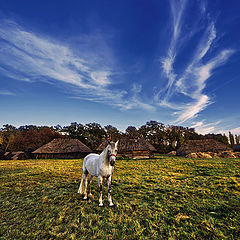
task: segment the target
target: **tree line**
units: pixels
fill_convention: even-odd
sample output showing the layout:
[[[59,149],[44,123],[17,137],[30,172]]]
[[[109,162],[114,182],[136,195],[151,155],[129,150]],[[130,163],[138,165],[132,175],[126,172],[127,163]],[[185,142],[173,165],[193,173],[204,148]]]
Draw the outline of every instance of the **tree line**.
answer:
[[[203,135],[196,133],[195,129],[186,127],[165,125],[162,123],[155,121],[149,121],[145,124],[138,128],[134,126],[128,126],[124,133],[122,132],[115,127],[111,125],[102,126],[97,123],[93,123],[83,124],[75,122],[72,123],[68,126],[63,126],[58,125],[50,127],[48,126],[43,126],[27,125],[17,128],[12,125],[6,124],[0,130],[0,151],[4,152],[7,151],[20,151],[31,152],[43,145],[49,142],[55,138],[73,138],[78,139],[89,147],[94,150],[99,146],[104,139],[116,139],[122,136],[127,136],[131,138],[136,138],[143,137],[149,142],[161,153],[166,153],[177,149],[186,140],[208,139],[210,138],[215,139],[225,144],[229,144],[227,136],[223,134],[211,134]],[[230,145],[239,144],[240,136],[234,136],[229,132]]]

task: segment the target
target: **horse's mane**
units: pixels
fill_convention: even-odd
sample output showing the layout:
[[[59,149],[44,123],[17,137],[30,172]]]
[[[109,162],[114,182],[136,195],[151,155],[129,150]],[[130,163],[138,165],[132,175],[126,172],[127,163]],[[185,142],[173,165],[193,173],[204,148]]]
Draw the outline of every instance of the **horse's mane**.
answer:
[[[106,157],[107,153],[107,150],[108,144],[101,153],[100,156],[101,157],[103,157],[104,161],[107,159],[107,155]],[[110,142],[110,145],[115,147],[115,143],[114,142]]]
[[[100,158],[101,156],[104,160],[105,161],[107,153],[107,148],[108,144],[100,154]]]

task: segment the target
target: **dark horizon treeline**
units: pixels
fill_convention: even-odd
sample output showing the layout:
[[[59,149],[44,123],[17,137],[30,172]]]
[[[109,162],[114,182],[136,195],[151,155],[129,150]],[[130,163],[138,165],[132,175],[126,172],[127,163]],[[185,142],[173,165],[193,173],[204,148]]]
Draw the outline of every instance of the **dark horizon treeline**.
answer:
[[[55,138],[75,138],[80,140],[94,151],[99,146],[103,139],[116,139],[122,136],[128,136],[132,138],[143,137],[148,141],[161,153],[166,153],[177,149],[184,141],[189,140],[208,139],[210,138],[215,139],[225,144],[229,144],[227,136],[223,134],[209,134],[203,135],[196,133],[194,128],[190,128],[178,126],[163,125],[165,124],[155,121],[150,121],[138,128],[134,126],[128,126],[124,133],[118,130],[115,126],[109,125],[103,127],[97,123],[93,123],[83,124],[75,122],[72,123],[68,126],[61,127],[60,125],[52,126],[53,127],[45,126],[25,125],[18,128],[8,124],[4,125],[0,130],[0,151],[4,152],[7,151],[20,151],[31,152],[43,145],[49,142]],[[229,132],[230,145],[239,144],[240,136],[234,136]]]

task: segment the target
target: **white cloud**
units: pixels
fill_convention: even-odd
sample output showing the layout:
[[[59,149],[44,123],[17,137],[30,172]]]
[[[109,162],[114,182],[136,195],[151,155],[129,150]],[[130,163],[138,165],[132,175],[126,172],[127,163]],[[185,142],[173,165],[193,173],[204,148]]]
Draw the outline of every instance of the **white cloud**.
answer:
[[[180,1],[170,1],[170,4],[172,16],[172,36],[169,47],[167,52],[167,56],[161,59],[162,69],[165,74],[167,77],[168,81],[166,86],[166,90],[165,101],[167,101],[171,95],[172,90],[172,86],[175,81],[176,77],[173,66],[175,60],[177,48],[180,44],[180,39],[179,39],[181,31],[182,25],[182,19],[185,7],[186,1],[187,0],[184,0]]]
[[[12,21],[6,20],[2,20],[0,28],[0,57],[1,73],[13,79],[29,82],[42,81],[54,82],[57,86],[61,82],[68,85],[68,89],[74,99],[80,98],[91,101],[98,102],[127,109],[137,108],[152,109],[153,107],[141,101],[141,99],[136,97],[135,93],[128,92],[117,88],[113,88],[113,84],[116,84],[112,78],[114,65],[115,60],[110,48],[103,38],[97,34],[93,36],[84,36],[75,49],[66,43],[62,43],[39,33],[28,31]]]
[[[210,104],[209,97],[206,95],[202,95],[194,102],[189,104],[182,110],[177,113],[179,115],[175,122],[176,123],[182,123],[186,121],[194,118],[198,116],[198,113],[202,111],[204,109]]]
[[[98,71],[96,72],[92,72],[90,75],[94,82],[98,85],[105,86],[111,84],[111,82],[109,78],[110,72],[104,71]]]
[[[206,124],[205,121],[206,120],[204,120],[197,122],[193,122],[193,126],[192,124],[191,128],[195,128],[196,132],[201,134],[205,134],[212,133],[216,131],[217,128],[218,130],[218,126],[221,122],[222,121],[213,122],[215,123],[210,123]]]
[[[155,95],[155,100],[158,100],[160,106],[168,107],[175,110],[174,115],[177,117],[174,123],[183,123],[197,117],[199,113],[212,103],[214,102],[207,94],[205,91],[207,80],[212,77],[213,71],[226,62],[235,51],[232,49],[224,49],[216,53],[214,57],[210,57],[209,51],[213,56],[213,46],[216,39],[217,33],[214,21],[206,13],[206,8],[205,4],[200,4],[200,16],[195,16],[192,22],[196,21],[196,24],[193,24],[194,28],[188,32],[183,31],[184,19],[185,18],[184,13],[187,6],[186,1],[171,1],[172,25],[173,32],[169,47],[166,54],[166,57],[162,58],[161,65],[164,75],[167,81],[165,89]],[[191,43],[191,37],[196,36],[193,34],[201,32],[199,31],[202,30],[202,35],[192,53],[192,57],[188,64],[180,70],[176,69],[175,64],[178,63],[176,59],[181,57],[181,46],[185,44]],[[176,101],[175,98],[181,94],[183,96],[181,100]],[[203,23],[206,25],[203,31]],[[189,34],[189,38],[185,36]]]
[[[0,90],[0,95],[12,96],[16,95],[16,94],[8,90]]]
[[[142,85],[134,83],[132,89],[131,88],[132,94],[132,98],[131,96],[130,101],[126,102],[125,103],[121,105],[121,108],[126,110],[134,108],[132,107],[134,106],[138,106],[140,108],[144,109],[148,111],[153,111],[155,108],[150,104],[146,102],[150,102],[148,101],[143,101],[141,96],[142,92]]]
[[[116,60],[112,50],[107,43],[101,33],[86,36],[81,36],[78,46],[65,42],[63,43],[44,35],[24,29],[16,23],[9,21],[2,21],[0,28],[0,69],[1,73],[11,78],[31,83],[35,81],[49,81],[53,82],[57,85],[67,84],[71,97],[77,99],[83,99],[106,104],[118,107],[123,110],[138,108],[151,111],[157,106],[169,108],[174,111],[175,123],[184,123],[197,117],[201,111],[214,102],[205,90],[206,90],[207,81],[213,76],[214,70],[226,62],[235,51],[231,49],[224,49],[216,51],[214,45],[217,38],[217,31],[214,20],[207,14],[207,10],[204,3],[200,1],[199,12],[200,16],[195,16],[190,24],[191,30],[186,32],[185,14],[188,6],[186,0],[170,0],[171,14],[171,38],[169,42],[169,46],[164,57],[161,57],[161,68],[166,81],[165,87],[159,91],[154,96],[144,99],[144,89],[141,84],[132,83],[128,83],[129,89],[124,90],[116,87],[120,85],[115,82],[114,73],[123,71],[115,70]],[[181,61],[181,50],[189,44],[193,46],[191,52],[187,52],[189,62]],[[198,36],[198,43],[194,38],[194,44],[191,42],[196,33],[202,34],[200,38]],[[181,69],[177,68],[177,65],[181,65]]]

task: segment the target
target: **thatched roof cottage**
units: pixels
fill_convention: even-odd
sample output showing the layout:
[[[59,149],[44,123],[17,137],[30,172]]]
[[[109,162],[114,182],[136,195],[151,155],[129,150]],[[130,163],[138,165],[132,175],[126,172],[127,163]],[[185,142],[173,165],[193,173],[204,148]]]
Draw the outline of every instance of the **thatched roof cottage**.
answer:
[[[177,151],[177,155],[183,156],[187,155],[191,153],[204,152],[208,152],[219,153],[225,151],[232,151],[232,149],[228,146],[216,140],[212,139],[204,139],[200,140],[188,140],[182,144],[180,148]]]
[[[45,158],[55,158],[68,159],[81,158],[92,152],[93,151],[79,140],[77,139],[65,139],[57,138],[39,148],[33,152],[34,157],[38,159]]]
[[[130,157],[134,159],[146,158],[150,158],[154,156],[154,152],[156,152],[156,149],[148,142],[143,138],[136,138],[122,137],[119,139],[118,148],[118,152],[117,156],[119,157],[123,156]],[[104,140],[101,144],[97,149],[98,152],[100,152],[104,150],[104,149],[107,145],[107,140]]]

